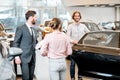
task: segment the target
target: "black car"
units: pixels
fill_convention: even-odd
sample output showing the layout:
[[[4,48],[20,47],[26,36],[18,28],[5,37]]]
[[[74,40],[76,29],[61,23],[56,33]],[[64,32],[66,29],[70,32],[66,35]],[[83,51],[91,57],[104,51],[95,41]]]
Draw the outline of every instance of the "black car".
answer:
[[[72,57],[75,61],[81,73],[81,75],[89,77],[97,78],[105,80],[120,80],[120,31],[98,31],[94,32],[90,32],[84,35],[81,40],[80,39],[78,44],[73,46],[73,50],[76,49],[78,49],[78,53],[77,54],[73,54]]]

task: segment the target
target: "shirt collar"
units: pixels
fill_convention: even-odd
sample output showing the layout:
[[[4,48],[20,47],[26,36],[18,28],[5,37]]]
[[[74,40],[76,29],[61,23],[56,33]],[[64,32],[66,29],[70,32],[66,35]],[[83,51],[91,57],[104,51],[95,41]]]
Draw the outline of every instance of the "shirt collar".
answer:
[[[26,22],[27,27],[30,27],[28,28],[33,27],[31,26],[27,23]]]

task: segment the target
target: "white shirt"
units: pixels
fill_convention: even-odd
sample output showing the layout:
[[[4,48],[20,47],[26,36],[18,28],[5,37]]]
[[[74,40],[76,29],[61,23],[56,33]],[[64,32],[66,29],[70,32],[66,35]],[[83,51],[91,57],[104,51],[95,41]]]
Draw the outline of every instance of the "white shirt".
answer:
[[[27,26],[31,35],[32,35],[32,32],[30,28],[31,26],[30,25],[26,23]]]
[[[88,28],[83,24],[79,23],[80,24],[73,23],[69,25],[67,31],[67,35],[70,36],[71,39],[73,40],[77,40],[78,41],[82,38],[85,33],[89,32]]]

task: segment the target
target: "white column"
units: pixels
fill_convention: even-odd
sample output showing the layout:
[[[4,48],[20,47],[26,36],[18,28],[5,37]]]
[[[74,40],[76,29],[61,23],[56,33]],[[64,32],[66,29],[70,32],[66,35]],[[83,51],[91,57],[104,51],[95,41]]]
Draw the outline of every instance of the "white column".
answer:
[[[116,6],[115,9],[115,21],[120,21],[120,6]]]

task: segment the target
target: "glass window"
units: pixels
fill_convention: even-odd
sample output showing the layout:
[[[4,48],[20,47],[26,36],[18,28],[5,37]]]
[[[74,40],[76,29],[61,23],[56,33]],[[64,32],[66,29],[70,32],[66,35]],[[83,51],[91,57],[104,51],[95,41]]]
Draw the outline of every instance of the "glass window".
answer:
[[[83,42],[85,44],[93,45],[100,46],[114,47],[118,47],[119,41],[119,37],[118,39],[119,33],[115,32],[117,33],[113,32],[94,32],[92,33],[88,33],[88,35],[84,37]]]
[[[61,0],[2,0],[4,1],[0,1],[2,4],[0,6],[0,22],[6,26],[4,27],[13,28],[13,31],[15,31],[16,27],[21,25],[24,24],[25,20],[25,16],[24,16],[26,11],[29,9],[35,9],[33,10],[37,11],[38,18],[37,23],[37,25],[41,24],[45,24],[43,23],[47,20],[53,19],[51,18],[56,17],[61,18],[62,21],[65,22],[63,21],[67,22],[68,21],[70,16],[66,9],[64,7],[61,2]],[[67,23],[63,24],[66,25],[66,24]]]

